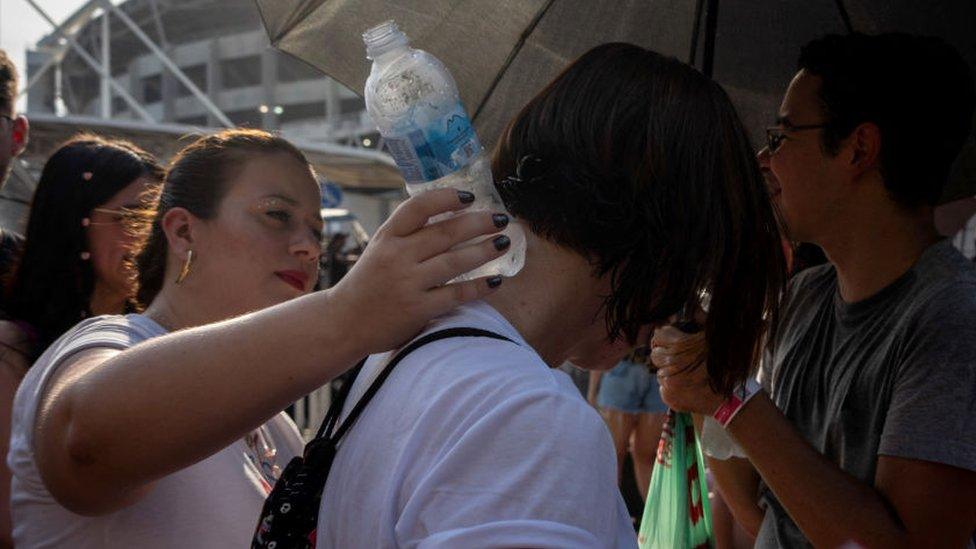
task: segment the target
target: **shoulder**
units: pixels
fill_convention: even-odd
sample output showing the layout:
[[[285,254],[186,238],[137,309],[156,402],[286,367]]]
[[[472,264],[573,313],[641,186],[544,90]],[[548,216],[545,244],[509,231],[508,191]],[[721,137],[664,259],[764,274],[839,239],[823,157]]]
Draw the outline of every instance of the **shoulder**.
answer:
[[[490,425],[516,431],[535,440],[556,439],[559,443],[571,445],[606,434],[606,427],[599,415],[582,397],[563,372],[549,368],[532,350],[510,342],[479,338],[467,340],[449,340],[434,342],[424,353],[409,357],[401,363],[410,394],[424,395],[420,413],[437,422],[449,417],[469,427]]]
[[[123,351],[147,339],[166,333],[161,327],[142,315],[107,315],[84,320],[63,335],[46,349],[36,361],[26,381],[28,385],[36,383],[43,386],[52,374],[64,366],[90,354],[97,354],[107,351]]]
[[[808,295],[815,294],[826,286],[834,285],[836,282],[836,270],[832,264],[828,263],[806,269],[796,274],[792,277],[787,285],[787,302],[797,299],[802,299]]]
[[[976,322],[976,268],[956,250],[945,244],[939,244],[936,249],[926,254],[914,270],[914,277],[910,290],[904,294],[905,299],[903,328],[907,337],[935,338],[957,346],[976,347]]]
[[[63,336],[52,347],[57,345],[61,346],[91,343],[101,343],[114,348],[126,348],[146,340],[166,333],[164,329],[144,315],[135,314],[127,315],[107,315],[96,317],[82,321]]]
[[[404,359],[398,369],[423,382],[450,386],[456,395],[492,389],[504,390],[507,395],[524,391],[547,390],[562,393],[563,387],[556,375],[565,375],[549,368],[533,350],[524,344],[484,337],[459,337],[434,341],[416,350]]]

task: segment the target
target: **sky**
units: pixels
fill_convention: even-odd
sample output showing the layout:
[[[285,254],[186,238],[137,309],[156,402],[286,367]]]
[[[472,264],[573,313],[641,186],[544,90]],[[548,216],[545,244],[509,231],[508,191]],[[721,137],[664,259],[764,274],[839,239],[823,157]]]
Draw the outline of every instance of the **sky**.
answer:
[[[34,10],[26,0],[0,0],[0,48],[4,49],[13,60],[20,73],[22,83],[25,79],[26,65],[26,49],[52,30],[49,24],[38,14]],[[85,0],[33,0],[55,21],[60,22],[80,7],[85,4]],[[21,109],[25,106],[20,102],[17,108]]]

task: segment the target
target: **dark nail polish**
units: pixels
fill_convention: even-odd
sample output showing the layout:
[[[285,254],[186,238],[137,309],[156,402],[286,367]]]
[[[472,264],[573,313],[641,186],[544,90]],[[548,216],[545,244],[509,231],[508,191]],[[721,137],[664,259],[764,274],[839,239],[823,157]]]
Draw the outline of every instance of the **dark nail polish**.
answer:
[[[475,195],[473,193],[466,191],[457,191],[458,197],[462,204],[468,204],[472,203],[475,199]]]
[[[502,284],[503,278],[504,277],[496,275],[491,277],[486,280],[487,284],[490,288],[496,288]]]
[[[493,243],[496,249],[500,251],[505,249],[510,246],[510,240],[506,235],[502,235],[493,239]]]
[[[509,223],[509,219],[508,215],[504,214],[493,214],[492,217],[493,224],[498,228],[503,228]]]

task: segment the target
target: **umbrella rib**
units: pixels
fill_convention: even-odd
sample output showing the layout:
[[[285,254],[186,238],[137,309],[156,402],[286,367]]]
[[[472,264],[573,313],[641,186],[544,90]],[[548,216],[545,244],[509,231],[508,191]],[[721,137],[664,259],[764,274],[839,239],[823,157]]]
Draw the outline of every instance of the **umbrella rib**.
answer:
[[[702,15],[704,0],[698,0],[695,12],[688,62],[688,65],[695,66],[696,62],[698,44],[699,42]]]
[[[853,34],[854,30],[848,13],[844,5],[843,0],[835,0],[838,11],[846,30],[848,34]]]
[[[521,35],[499,71],[496,74],[491,84],[480,101],[471,118],[475,120],[486,105],[493,92],[527,40],[555,0],[547,0],[546,4],[540,9],[526,28]]]
[[[313,0],[304,4],[294,11],[288,18],[286,22],[276,34],[276,35],[270,38],[273,45],[277,44],[280,40],[286,36],[298,25],[306,19],[311,13],[319,8],[327,0]]]

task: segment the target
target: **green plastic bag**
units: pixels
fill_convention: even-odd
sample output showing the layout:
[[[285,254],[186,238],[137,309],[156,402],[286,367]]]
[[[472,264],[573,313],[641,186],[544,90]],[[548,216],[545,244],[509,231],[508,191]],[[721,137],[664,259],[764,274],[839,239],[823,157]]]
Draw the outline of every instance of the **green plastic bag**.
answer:
[[[714,541],[703,456],[690,414],[669,411],[659,445],[639,534],[639,545],[641,549],[693,549],[714,547]]]

